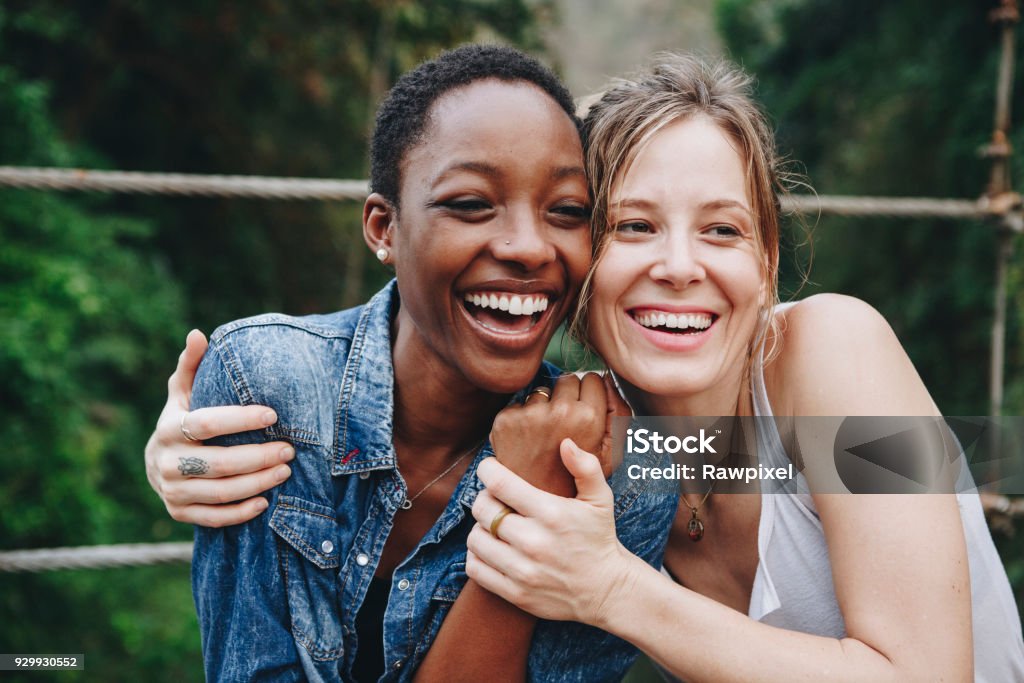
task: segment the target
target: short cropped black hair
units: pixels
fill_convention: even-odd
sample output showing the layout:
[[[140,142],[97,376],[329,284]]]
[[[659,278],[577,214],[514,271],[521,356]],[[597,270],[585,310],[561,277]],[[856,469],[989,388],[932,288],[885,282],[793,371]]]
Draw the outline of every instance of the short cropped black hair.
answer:
[[[507,81],[522,81],[536,85],[554,99],[580,131],[580,125],[570,93],[553,72],[532,57],[514,48],[494,45],[467,45],[443,53],[435,59],[423,63],[402,76],[391,89],[378,110],[370,148],[370,188],[397,207],[401,173],[400,166],[406,152],[421,140],[427,121],[427,113],[436,100],[449,91],[482,79],[495,78]]]

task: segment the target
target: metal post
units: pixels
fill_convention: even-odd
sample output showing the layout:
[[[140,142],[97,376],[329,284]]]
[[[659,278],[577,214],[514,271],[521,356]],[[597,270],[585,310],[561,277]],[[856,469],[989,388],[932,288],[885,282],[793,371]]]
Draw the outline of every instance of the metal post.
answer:
[[[986,155],[993,159],[989,185],[986,193],[989,198],[996,201],[1010,193],[1009,162],[1011,147],[1008,137],[1010,118],[1010,102],[1014,73],[1015,29],[1019,19],[1017,0],[1001,0],[1001,6],[991,12],[990,19],[1001,26],[1001,48],[995,108],[995,124],[991,143],[986,150]],[[996,260],[996,278],[994,296],[994,317],[992,326],[990,380],[990,414],[996,416],[1001,414],[1003,400],[1007,288],[1007,273],[1012,252],[1013,236],[1008,214],[999,215],[999,230]]]

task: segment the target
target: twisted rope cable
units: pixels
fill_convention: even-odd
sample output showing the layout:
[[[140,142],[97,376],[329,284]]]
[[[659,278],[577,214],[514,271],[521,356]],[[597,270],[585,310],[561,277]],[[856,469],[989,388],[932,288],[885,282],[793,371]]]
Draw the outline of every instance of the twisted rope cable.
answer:
[[[292,200],[318,200],[323,201],[364,200],[368,193],[368,181],[244,176],[176,174],[0,166],[0,186],[29,189],[183,195]],[[781,200],[784,211],[812,214],[854,216],[933,217],[938,218],[979,219],[992,215],[992,209],[985,200],[926,198],[792,195]]]
[[[214,175],[175,174],[0,166],[0,186],[31,189],[207,196],[293,200],[364,200],[368,193],[368,183],[364,180],[343,180]]]
[[[193,544],[189,542],[175,542],[173,543],[126,544],[6,551],[0,553],[0,572],[36,572],[66,569],[89,569],[145,565],[160,563],[191,561]]]
[[[990,212],[987,200],[893,197],[791,195],[782,199],[783,211],[796,213],[849,216],[933,217],[938,218],[979,219],[989,216]]]

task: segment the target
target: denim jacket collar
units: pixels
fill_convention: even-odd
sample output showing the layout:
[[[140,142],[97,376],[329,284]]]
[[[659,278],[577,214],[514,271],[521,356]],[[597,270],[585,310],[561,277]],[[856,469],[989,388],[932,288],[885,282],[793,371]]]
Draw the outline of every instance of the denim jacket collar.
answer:
[[[353,334],[349,355],[344,369],[334,444],[331,474],[335,476],[391,467],[397,465],[392,444],[394,391],[394,376],[391,352],[391,312],[398,304],[397,281],[393,280],[364,306]]]

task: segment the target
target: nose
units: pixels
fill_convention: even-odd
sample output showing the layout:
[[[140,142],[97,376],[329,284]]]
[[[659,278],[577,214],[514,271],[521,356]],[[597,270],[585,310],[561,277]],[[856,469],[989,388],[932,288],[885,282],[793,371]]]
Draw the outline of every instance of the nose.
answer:
[[[508,212],[507,218],[496,232],[491,244],[491,250],[495,258],[501,261],[517,264],[523,271],[534,271],[555,260],[556,250],[552,240],[551,229],[534,210],[523,209]]]
[[[651,278],[659,283],[674,289],[681,289],[706,279],[706,271],[702,260],[700,242],[692,235],[688,234],[684,236],[666,231],[666,238],[655,245],[657,253],[649,271]]]

